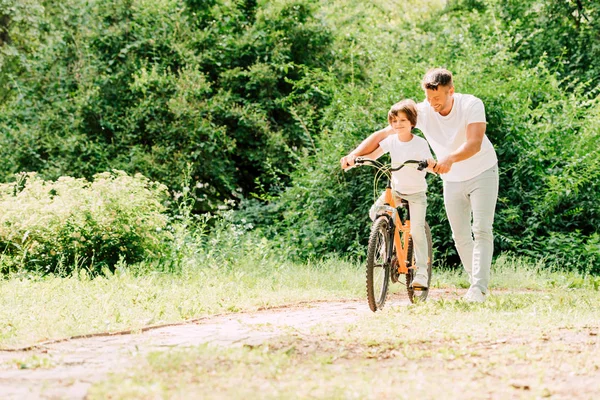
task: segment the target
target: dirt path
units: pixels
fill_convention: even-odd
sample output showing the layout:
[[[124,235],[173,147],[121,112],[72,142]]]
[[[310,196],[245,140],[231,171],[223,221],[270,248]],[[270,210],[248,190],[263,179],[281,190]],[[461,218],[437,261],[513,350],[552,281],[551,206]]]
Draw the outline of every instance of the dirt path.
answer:
[[[27,351],[15,352],[0,352],[0,394],[3,399],[83,399],[93,382],[101,380],[109,373],[124,370],[131,366],[136,356],[177,346],[191,346],[208,343],[226,346],[256,345],[290,332],[307,333],[315,325],[324,323],[340,325],[351,323],[362,317],[372,314],[364,300],[339,302],[318,302],[248,313],[233,314],[206,319],[195,323],[159,328],[136,334],[77,339],[47,345]],[[408,299],[395,296],[390,301],[392,305],[409,305]],[[454,296],[451,292],[435,291],[431,297]]]
[[[317,325],[324,324],[332,328],[346,329],[347,325],[359,323],[373,315],[366,303],[366,299],[352,301],[318,302],[292,305],[260,311],[208,317],[193,323],[155,328],[141,333],[84,338],[45,344],[28,351],[10,352],[0,350],[0,399],[84,399],[93,383],[106,380],[108,374],[124,372],[136,366],[137,360],[151,352],[204,344],[227,346],[256,345],[290,335],[307,337],[320,343],[321,339],[311,334]],[[478,381],[487,382],[489,398],[528,398],[531,382],[540,384],[540,372],[544,375],[543,382],[552,388],[553,398],[591,399],[600,394],[600,377],[598,325],[577,329],[556,329],[549,337],[507,337],[490,343],[489,338],[472,338],[468,355],[450,362],[448,358],[427,357],[417,364],[403,357],[390,360],[396,367],[417,368],[438,372],[434,379],[444,383],[441,387],[454,388],[457,395],[469,392],[471,380],[463,377],[477,370]],[[424,352],[434,348],[452,352],[464,352],[463,343],[430,342],[422,345]],[[465,291],[447,290],[432,290],[431,298],[456,299]],[[389,301],[389,307],[407,307],[409,303],[405,295],[393,295]],[[528,365],[540,357],[549,362],[547,371],[544,365]],[[507,380],[513,375],[520,379]]]

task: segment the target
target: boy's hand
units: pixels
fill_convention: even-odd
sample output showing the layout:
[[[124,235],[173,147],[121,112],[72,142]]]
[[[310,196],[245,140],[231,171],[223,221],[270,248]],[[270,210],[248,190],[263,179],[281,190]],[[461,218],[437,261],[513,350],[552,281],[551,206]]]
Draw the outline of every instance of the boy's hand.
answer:
[[[344,170],[349,168],[350,167],[354,166],[356,157],[356,155],[352,154],[348,154],[350,155],[345,156],[340,159],[341,168],[344,169]]]
[[[437,165],[436,159],[431,158],[426,161],[428,161],[428,165],[427,169],[433,172],[435,172],[434,168],[435,169]]]

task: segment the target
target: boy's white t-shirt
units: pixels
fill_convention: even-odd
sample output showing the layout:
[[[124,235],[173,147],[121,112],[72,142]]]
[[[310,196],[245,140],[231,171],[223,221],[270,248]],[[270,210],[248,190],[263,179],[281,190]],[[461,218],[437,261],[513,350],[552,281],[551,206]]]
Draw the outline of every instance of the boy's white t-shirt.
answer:
[[[426,100],[417,105],[418,116],[416,127],[422,131],[434,152],[438,160],[443,159],[455,151],[466,142],[466,135],[467,125],[478,122],[486,122],[485,111],[483,103],[478,97],[457,93],[453,93],[454,103],[451,111],[447,116],[443,116],[436,112]],[[444,181],[455,182],[462,182],[475,177],[495,165],[498,160],[493,146],[487,136],[484,136],[480,151],[468,159],[454,163],[448,173],[440,175]]]
[[[397,134],[393,134],[381,141],[379,145],[386,153],[390,153],[393,168],[409,160],[414,160],[419,161],[433,158],[428,144],[426,140],[413,134],[413,138],[407,142],[400,141]],[[392,173],[392,188],[402,194],[412,194],[425,191],[427,190],[427,183],[425,177],[427,171],[419,171],[415,168],[409,167],[405,167]]]

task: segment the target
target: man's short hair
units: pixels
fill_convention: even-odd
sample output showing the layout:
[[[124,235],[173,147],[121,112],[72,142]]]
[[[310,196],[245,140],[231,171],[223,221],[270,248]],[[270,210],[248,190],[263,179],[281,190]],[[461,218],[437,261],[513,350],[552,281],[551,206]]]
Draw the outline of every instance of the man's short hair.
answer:
[[[414,129],[417,123],[417,113],[416,104],[413,100],[409,99],[405,99],[397,103],[392,106],[388,113],[388,121],[391,125],[392,121],[397,118],[399,113],[404,113]]]
[[[448,88],[453,87],[453,82],[452,73],[446,69],[440,68],[429,69],[425,75],[422,82],[422,86],[424,90],[437,90],[439,86],[448,87]]]

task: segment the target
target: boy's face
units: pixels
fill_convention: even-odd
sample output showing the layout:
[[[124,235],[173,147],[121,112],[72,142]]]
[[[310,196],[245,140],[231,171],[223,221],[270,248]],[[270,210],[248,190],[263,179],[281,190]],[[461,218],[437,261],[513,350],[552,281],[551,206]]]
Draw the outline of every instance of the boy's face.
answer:
[[[397,116],[390,121],[390,124],[394,130],[396,134],[406,133],[410,133],[412,126],[410,122],[405,113],[399,112]]]

